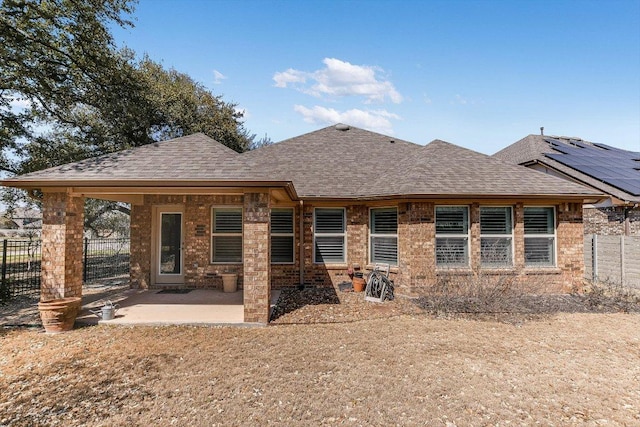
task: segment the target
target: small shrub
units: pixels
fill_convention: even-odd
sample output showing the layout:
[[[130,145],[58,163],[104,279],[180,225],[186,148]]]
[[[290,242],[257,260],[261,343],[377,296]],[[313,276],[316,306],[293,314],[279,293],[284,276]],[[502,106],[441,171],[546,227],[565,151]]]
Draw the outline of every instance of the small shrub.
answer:
[[[485,314],[506,313],[528,313],[536,311],[536,304],[531,302],[531,296],[544,291],[544,286],[526,287],[521,284],[517,275],[508,273],[498,274],[475,273],[467,275],[442,274],[437,279],[435,284],[421,295],[417,302],[420,307],[435,315],[447,315],[457,313]]]
[[[635,312],[640,312],[640,291],[609,280],[592,282],[587,284],[583,297],[586,305],[593,311]]]

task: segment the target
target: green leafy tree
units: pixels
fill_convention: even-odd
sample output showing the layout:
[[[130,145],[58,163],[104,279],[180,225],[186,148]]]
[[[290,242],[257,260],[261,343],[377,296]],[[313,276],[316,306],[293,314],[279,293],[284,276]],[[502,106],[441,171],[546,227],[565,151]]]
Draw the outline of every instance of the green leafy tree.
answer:
[[[167,69],[145,56],[139,61],[135,59],[135,53],[127,49],[117,50],[108,27],[113,24],[125,27],[133,25],[127,18],[133,11],[133,2],[126,0],[0,0],[0,170],[6,174],[20,174],[201,131],[238,152],[250,149],[255,137],[245,129],[235,104],[227,102],[185,74],[173,69]],[[108,202],[96,205],[92,202],[87,204],[87,228],[106,229],[99,221],[110,222],[105,218],[127,210],[125,206]],[[23,192],[8,190],[2,195],[5,202],[12,207]]]

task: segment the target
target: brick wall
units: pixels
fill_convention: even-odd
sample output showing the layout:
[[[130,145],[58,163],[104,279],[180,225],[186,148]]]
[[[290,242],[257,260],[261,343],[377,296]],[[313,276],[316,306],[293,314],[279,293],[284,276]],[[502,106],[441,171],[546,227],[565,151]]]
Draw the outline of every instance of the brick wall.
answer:
[[[246,239],[264,231],[264,222],[255,218],[264,218],[265,193],[258,193],[247,200],[246,196],[146,196],[144,206],[132,206],[132,275],[133,286],[148,287],[151,282],[151,227],[152,205],[173,204],[184,204],[185,235],[184,258],[185,285],[191,287],[221,287],[220,273],[231,272],[238,274],[240,287],[244,287],[248,261],[264,265],[262,255],[269,256],[269,242],[249,243]],[[570,289],[579,286],[583,267],[583,247],[582,209],[576,204],[562,204],[557,209],[557,267],[545,269],[524,268],[524,245],[523,202],[515,201],[499,204],[513,206],[514,216],[514,267],[506,270],[480,270],[480,203],[472,201],[461,201],[455,204],[470,206],[470,267],[457,272],[467,274],[480,273],[517,275],[523,284],[544,284],[546,288],[553,291]],[[304,246],[304,284],[318,286],[334,286],[350,279],[346,272],[349,266],[358,266],[366,273],[369,259],[369,204],[345,204],[347,235],[347,263],[334,265],[322,265],[313,263],[313,208],[322,205],[306,202],[302,213],[303,230],[299,230],[300,206],[294,208],[295,250],[295,264],[270,264],[270,282],[274,289],[299,285],[299,244]],[[399,293],[414,294],[431,285],[445,272],[437,269],[435,263],[435,206],[444,203],[426,200],[398,203],[398,237],[399,266],[392,269],[392,276]],[[211,206],[243,206],[245,212],[245,264],[211,264]],[[301,234],[305,239],[300,242]]]
[[[143,205],[132,205],[131,218],[131,266],[130,275],[132,287],[139,288],[148,288],[152,282],[151,272],[152,250],[152,240],[153,206],[176,204],[184,206],[184,244],[183,248],[184,278],[186,286],[197,288],[223,288],[220,274],[226,272],[238,274],[238,284],[241,289],[243,282],[243,271],[242,264],[214,264],[210,263],[211,255],[211,210],[213,206],[243,206],[243,197],[239,195],[227,195],[205,196],[192,195],[188,196],[168,195],[146,195]]]
[[[294,264],[289,264],[271,263],[271,280],[273,288],[289,288],[298,286],[300,283],[299,271],[300,261],[300,210],[299,206],[293,207],[294,215]],[[273,206],[274,208],[279,206]]]
[[[152,208],[150,204],[142,205],[131,205],[130,226],[130,280],[132,288],[143,289],[148,289],[151,283],[151,250],[152,216]]]
[[[557,265],[561,272],[561,278],[555,283],[563,291],[569,291],[582,288],[584,272],[584,239],[583,212],[582,205],[577,203],[563,203],[558,208],[557,243]]]
[[[397,277],[391,277],[399,292],[407,294],[414,294],[427,283],[433,282],[435,275],[435,225],[434,221],[435,205],[431,202],[410,202],[398,204],[398,249],[399,265]]]
[[[588,235],[594,234],[601,235],[625,235],[625,220],[624,207],[611,207],[609,208],[584,208],[583,212],[584,218],[584,233]],[[640,235],[640,208],[637,208],[628,210],[629,224],[629,235]]]
[[[68,297],[78,297],[82,295],[83,252],[84,204],[84,198],[71,196],[65,193],[43,193],[42,260],[41,300],[47,300]]]
[[[270,195],[266,193],[246,193],[244,197],[243,251],[244,289],[244,322],[268,323],[269,319],[271,281],[269,241],[270,237]]]

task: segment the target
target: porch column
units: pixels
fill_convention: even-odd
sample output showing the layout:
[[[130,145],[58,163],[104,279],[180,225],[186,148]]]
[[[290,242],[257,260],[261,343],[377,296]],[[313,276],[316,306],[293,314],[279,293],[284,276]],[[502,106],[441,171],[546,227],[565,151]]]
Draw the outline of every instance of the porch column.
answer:
[[[244,322],[269,323],[270,293],[271,288],[270,279],[271,275],[270,268],[270,194],[266,193],[244,193],[243,256]]]
[[[65,193],[43,193],[42,256],[41,300],[55,299],[69,297],[82,297],[83,258],[84,198],[71,196]]]

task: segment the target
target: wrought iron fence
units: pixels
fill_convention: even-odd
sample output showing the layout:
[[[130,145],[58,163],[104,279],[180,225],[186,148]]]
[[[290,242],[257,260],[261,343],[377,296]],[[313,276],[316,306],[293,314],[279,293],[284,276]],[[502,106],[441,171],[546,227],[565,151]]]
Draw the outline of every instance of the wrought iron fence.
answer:
[[[8,240],[6,239],[2,241],[2,263],[0,289],[0,302],[6,301],[13,296],[35,294],[39,293],[40,285],[41,261],[41,244],[40,240]]]
[[[3,239],[2,244],[2,264],[0,288],[0,303],[6,302],[13,297],[20,295],[38,295],[40,290],[41,264],[41,240],[13,240]],[[83,272],[83,282],[90,282],[99,279],[121,276],[129,274],[130,256],[130,240],[126,238],[109,239],[84,239]]]
[[[119,276],[128,274],[130,266],[130,239],[126,238],[120,238],[84,239],[83,274],[83,282],[88,282],[99,279]]]

